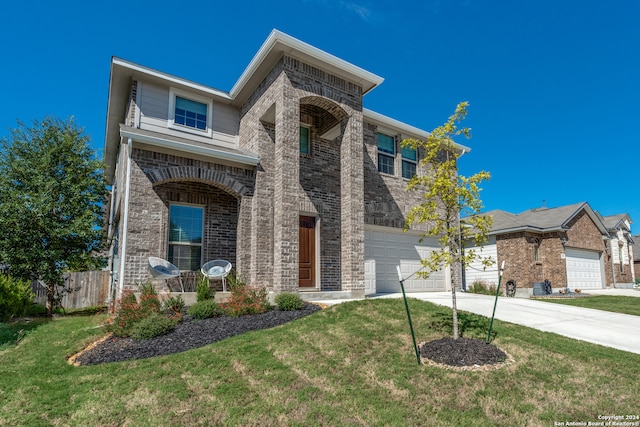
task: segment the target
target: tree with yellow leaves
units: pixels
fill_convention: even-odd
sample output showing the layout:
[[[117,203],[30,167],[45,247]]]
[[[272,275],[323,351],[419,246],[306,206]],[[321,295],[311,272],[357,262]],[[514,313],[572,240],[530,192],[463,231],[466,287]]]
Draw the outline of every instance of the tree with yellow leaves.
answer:
[[[465,151],[453,140],[461,135],[470,138],[470,129],[465,127],[458,128],[458,124],[466,117],[469,104],[461,101],[447,122],[433,130],[426,140],[404,139],[401,146],[416,149],[421,156],[420,164],[425,173],[417,174],[407,183],[407,191],[420,191],[422,196],[421,203],[411,208],[407,216],[405,229],[409,229],[412,225],[426,224],[428,230],[423,233],[423,237],[437,237],[442,249],[433,251],[421,261],[424,268],[419,274],[426,279],[431,273],[446,268],[467,265],[477,258],[487,267],[494,262],[489,258],[483,258],[473,249],[464,251],[464,242],[473,241],[480,246],[485,243],[492,224],[492,217],[478,215],[483,206],[480,198],[481,182],[490,178],[490,174],[484,170],[466,178],[458,174],[457,160]],[[456,287],[461,283],[454,283],[452,287],[453,331],[453,339],[459,338],[458,318],[456,303]],[[461,225],[460,216],[466,216],[465,222]]]

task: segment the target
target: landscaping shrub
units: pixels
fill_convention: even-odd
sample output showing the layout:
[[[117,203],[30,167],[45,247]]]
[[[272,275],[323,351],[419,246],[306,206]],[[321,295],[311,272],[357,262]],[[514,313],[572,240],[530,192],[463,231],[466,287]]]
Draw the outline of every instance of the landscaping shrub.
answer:
[[[267,298],[267,291],[265,287],[256,288],[247,286],[244,281],[234,276],[228,276],[232,277],[229,281],[231,291],[231,295],[227,303],[224,304],[225,313],[231,316],[237,316],[263,313],[271,309],[270,305]]]
[[[304,308],[305,304],[298,294],[290,293],[279,293],[275,298],[275,302],[279,309],[284,311],[288,311],[299,310]]]
[[[490,295],[496,295],[497,286],[493,285],[487,286],[487,284],[482,281],[476,280],[467,290],[467,292],[472,293]],[[502,289],[499,295],[502,296],[503,294]]]
[[[157,317],[163,317],[174,325],[180,320],[181,313],[174,314],[170,316],[161,315],[162,304],[159,299],[158,294],[154,287],[149,281],[139,285],[141,293],[139,303],[134,293],[130,290],[124,291],[120,300],[116,304],[115,316],[112,321],[110,328],[114,335],[122,337],[129,336],[133,336],[134,331],[139,323],[143,320],[152,316]],[[148,330],[154,330],[161,327],[155,324],[168,324],[168,322],[155,320],[151,320],[149,324],[145,324],[143,332],[134,332],[137,334],[146,334]]]
[[[0,322],[4,322],[16,317],[23,316],[31,305],[34,297],[30,283],[27,281],[16,279],[0,274]]]
[[[167,298],[164,303],[164,308],[171,314],[181,314],[185,306],[185,302],[181,294],[176,296],[172,296]]]
[[[140,308],[134,293],[130,290],[125,290],[116,304],[117,308],[116,314],[110,329],[115,336],[130,336],[133,326],[143,318]]]
[[[142,319],[133,326],[131,333],[131,337],[135,339],[147,339],[159,336],[167,333],[173,330],[176,324],[176,321],[159,313],[153,313]]]
[[[216,302],[212,299],[207,300],[199,301],[194,304],[188,308],[187,313],[194,318],[199,319],[205,319],[217,316],[221,314],[220,308]]]
[[[146,317],[154,313],[158,313],[161,309],[162,304],[159,299],[158,294],[155,288],[151,282],[146,282],[139,285],[140,291],[141,292],[139,305],[142,317]]]
[[[209,300],[213,300],[215,296],[215,291],[211,287],[209,279],[201,273],[199,273],[199,278],[196,285],[196,301],[200,302],[201,301]]]

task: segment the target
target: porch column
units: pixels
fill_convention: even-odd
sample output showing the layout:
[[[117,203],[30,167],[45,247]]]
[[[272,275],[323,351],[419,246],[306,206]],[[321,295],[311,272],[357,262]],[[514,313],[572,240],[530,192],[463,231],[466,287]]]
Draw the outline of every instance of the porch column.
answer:
[[[251,228],[252,218],[252,196],[241,196],[238,202],[238,221],[236,243],[236,269],[238,276],[250,281],[252,277],[247,277],[250,273],[252,250]]]
[[[364,160],[363,123],[362,112],[353,110],[350,116],[345,122],[341,150],[341,261],[342,291],[360,291],[364,294]]]
[[[273,228],[274,240],[273,289],[277,292],[298,290],[298,277],[299,215],[298,191],[299,183],[299,129],[300,117],[299,100],[286,75],[282,74],[279,78],[280,90],[277,97],[276,102],[273,198]]]

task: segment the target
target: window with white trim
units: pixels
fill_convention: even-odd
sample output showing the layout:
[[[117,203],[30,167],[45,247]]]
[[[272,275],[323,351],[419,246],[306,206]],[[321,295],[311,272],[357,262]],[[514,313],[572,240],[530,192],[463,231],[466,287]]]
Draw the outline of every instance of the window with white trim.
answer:
[[[169,236],[168,261],[177,266],[180,270],[189,271],[195,271],[199,269],[202,264],[203,222],[204,212],[204,207],[171,204],[169,208]]]
[[[416,149],[409,147],[403,147],[401,151],[402,159],[402,177],[406,179],[411,179],[416,175],[417,161],[417,153]]]
[[[175,106],[174,123],[192,128],[198,129],[203,131],[207,129],[207,104],[202,103],[177,96],[175,102]]]
[[[395,137],[381,133],[377,133],[378,155],[378,170],[383,173],[393,175],[394,173],[395,151]]]
[[[169,110],[169,127],[196,134],[211,136],[212,110],[212,101],[206,98],[186,93],[172,88],[170,91]]]

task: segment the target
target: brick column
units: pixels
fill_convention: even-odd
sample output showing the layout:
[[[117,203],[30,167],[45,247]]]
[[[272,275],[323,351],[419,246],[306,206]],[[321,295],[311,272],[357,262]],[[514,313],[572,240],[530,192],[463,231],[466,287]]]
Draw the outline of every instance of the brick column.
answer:
[[[281,90],[276,99],[275,149],[274,162],[273,205],[274,256],[273,269],[273,291],[297,291],[298,286],[299,213],[298,191],[299,179],[299,130],[300,116],[299,101],[294,90],[284,74],[280,76]]]
[[[250,196],[242,196],[238,201],[238,222],[236,244],[236,269],[239,277],[249,280],[252,250],[251,228],[252,222],[252,204],[253,198]]]
[[[341,258],[342,290],[364,291],[364,160],[363,125],[362,112],[354,110],[344,125],[344,129],[341,150]]]

